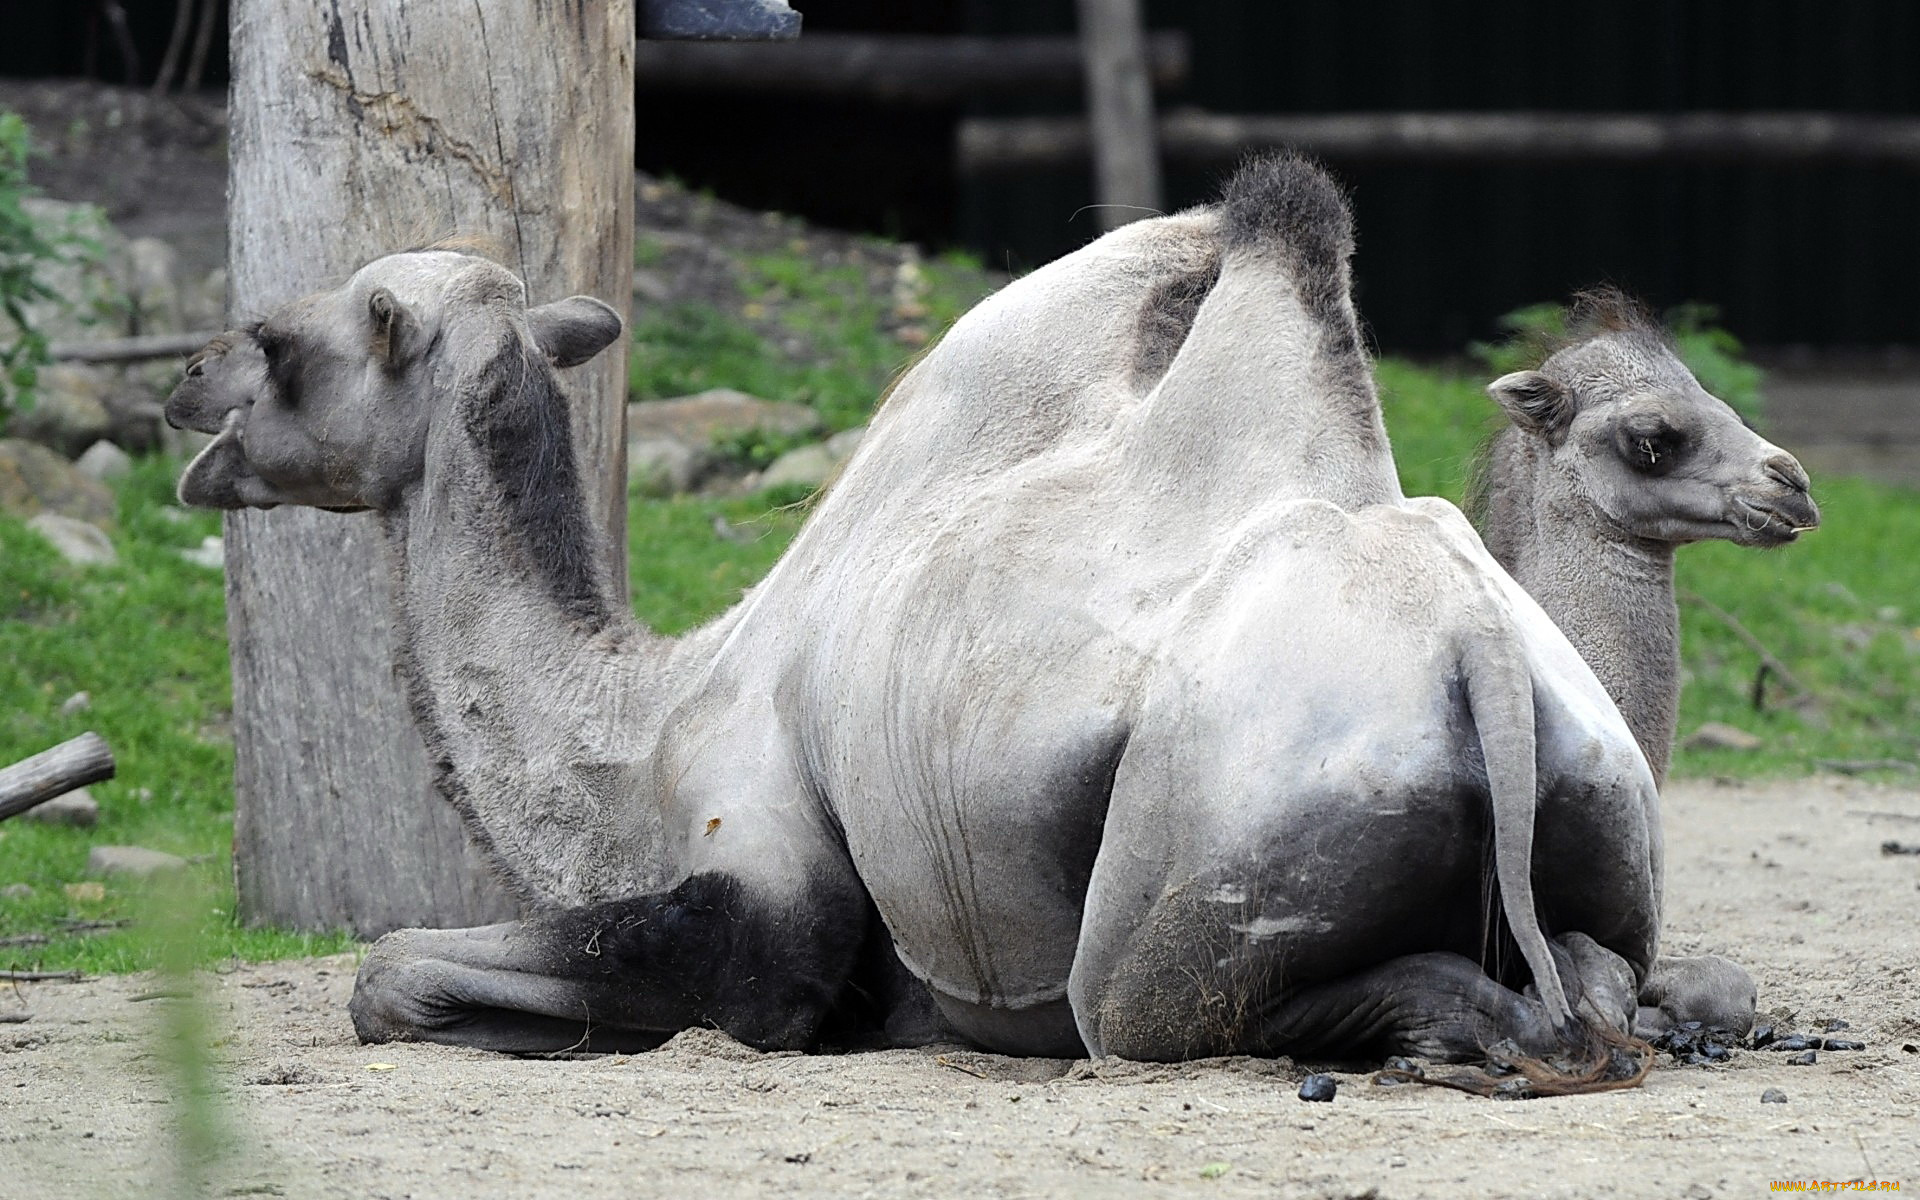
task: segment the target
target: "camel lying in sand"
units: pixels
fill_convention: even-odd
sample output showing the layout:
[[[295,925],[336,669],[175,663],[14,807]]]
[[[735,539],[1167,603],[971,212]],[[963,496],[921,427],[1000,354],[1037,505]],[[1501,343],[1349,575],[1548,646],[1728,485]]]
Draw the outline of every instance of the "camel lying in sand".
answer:
[[[218,435],[180,484],[188,503],[373,510],[390,543],[402,672],[448,799],[533,915],[501,926],[389,934],[364,962],[352,1009],[360,1034],[532,1051],[625,1043],[703,1023],[762,1047],[807,1047],[855,1028],[926,1037],[917,1001],[930,996],[946,1029],[1001,1052],[1176,1058],[1232,1052],[1473,1058],[1504,1037],[1536,1055],[1632,1027],[1658,944],[1661,855],[1655,778],[1620,711],[1551,619],[1496,563],[1452,505],[1401,496],[1349,297],[1350,220],[1336,189],[1313,168],[1282,158],[1243,170],[1219,205],[1123,230],[1012,285],[971,312],[897,387],[843,478],[765,581],[717,621],[678,640],[653,638],[617,607],[581,495],[555,366],[585,360],[621,333],[616,315],[583,297],[529,310],[520,281],[468,253],[420,250],[375,261],[339,289],[292,304],[194,364],[170,412]],[[1737,1017],[1740,996],[1672,988],[1665,1019]],[[1792,528],[1798,492],[1771,477],[1740,483],[1755,511]]]

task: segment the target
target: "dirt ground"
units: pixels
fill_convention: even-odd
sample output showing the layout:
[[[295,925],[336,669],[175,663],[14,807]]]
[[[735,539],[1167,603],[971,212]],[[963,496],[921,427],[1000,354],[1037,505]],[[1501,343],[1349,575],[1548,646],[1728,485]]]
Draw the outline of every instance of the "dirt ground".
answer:
[[[1882,853],[1883,841],[1920,842],[1920,791],[1819,779],[1759,785],[1680,784],[1669,790],[1669,949],[1729,954],[1759,977],[1762,1009],[1816,1032],[1837,1016],[1869,1048],[1791,1067],[1780,1052],[1739,1052],[1723,1067],[1662,1067],[1642,1090],[1598,1096],[1502,1103],[1342,1074],[1334,1103],[1306,1104],[1294,1094],[1304,1069],[1288,1061],[1220,1060],[1175,1066],[1012,1059],[952,1048],[818,1057],[758,1054],[712,1031],[687,1032],[652,1054],[530,1061],[422,1045],[358,1046],[345,1014],[355,966],[351,956],[250,966],[206,978],[205,1007],[216,1042],[215,1099],[232,1148],[197,1194],[367,1197],[898,1196],[1760,1196],[1772,1180],[1894,1180],[1920,1190],[1920,858]],[[177,999],[147,997],[157,982],[137,976],[26,985],[0,998],[0,1013],[29,1011],[27,1023],[0,1025],[0,1193],[10,1197],[155,1196],[172,1185],[180,1114],[158,1031]],[[1759,1100],[1768,1087],[1787,1093],[1784,1105]]]

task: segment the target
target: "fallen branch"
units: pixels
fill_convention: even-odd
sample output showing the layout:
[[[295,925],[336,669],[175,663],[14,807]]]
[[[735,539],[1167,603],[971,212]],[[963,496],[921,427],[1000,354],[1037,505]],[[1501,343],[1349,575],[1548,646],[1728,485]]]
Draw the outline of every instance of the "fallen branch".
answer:
[[[0,982],[36,982],[59,981],[79,981],[84,977],[80,970],[55,971],[26,971],[0,970]]]
[[[1695,605],[1720,621],[1745,645],[1758,656],[1763,667],[1775,676],[1794,693],[1793,701],[1816,699],[1815,692],[1803,682],[1775,655],[1731,613],[1691,590],[1682,590],[1678,597],[1684,602]]]
[[[106,742],[97,733],[89,732],[0,770],[0,820],[4,820],[82,786],[112,778],[116,769],[112,753]]]

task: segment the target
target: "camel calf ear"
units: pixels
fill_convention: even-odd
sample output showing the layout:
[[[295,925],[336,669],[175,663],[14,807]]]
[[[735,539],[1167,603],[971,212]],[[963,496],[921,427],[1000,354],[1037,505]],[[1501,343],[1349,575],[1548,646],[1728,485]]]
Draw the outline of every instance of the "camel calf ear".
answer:
[[[574,296],[530,309],[528,319],[535,342],[557,367],[572,367],[590,360],[622,335],[623,320],[609,305],[588,296]]]
[[[1554,436],[1564,430],[1574,416],[1573,398],[1569,389],[1557,381],[1537,371],[1521,371],[1505,375],[1489,384],[1486,390],[1518,427],[1543,435]]]

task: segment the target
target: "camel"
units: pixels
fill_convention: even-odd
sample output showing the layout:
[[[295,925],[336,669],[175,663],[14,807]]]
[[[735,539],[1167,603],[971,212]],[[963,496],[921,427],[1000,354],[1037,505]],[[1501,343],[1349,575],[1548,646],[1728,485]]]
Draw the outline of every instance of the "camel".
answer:
[[[1502,1038],[1538,1055],[1630,1027],[1657,948],[1661,860],[1657,789],[1645,756],[1591,668],[1448,503],[1401,496],[1350,299],[1351,220],[1336,188],[1312,166],[1284,157],[1243,168],[1218,204],[1114,233],[1000,291],[967,316],[899,383],[837,486],[768,577],[724,616],[679,640],[654,638],[617,607],[580,490],[557,367],[584,360],[621,332],[613,311],[585,297],[529,309],[521,281],[484,257],[438,249],[395,254],[227,339],[259,350],[266,382],[232,408],[204,402],[234,350],[206,358],[169,409],[217,436],[181,478],[186,503],[372,510],[391,550],[400,671],[447,796],[530,916],[484,929],[390,933],[362,964],[351,1012],[363,1040],[419,1039],[523,1052],[630,1044],[707,1023],[757,1047],[809,1048],[852,1026],[904,1043],[938,1028],[999,1052],[1171,1059],[1232,1052],[1471,1059]]]

